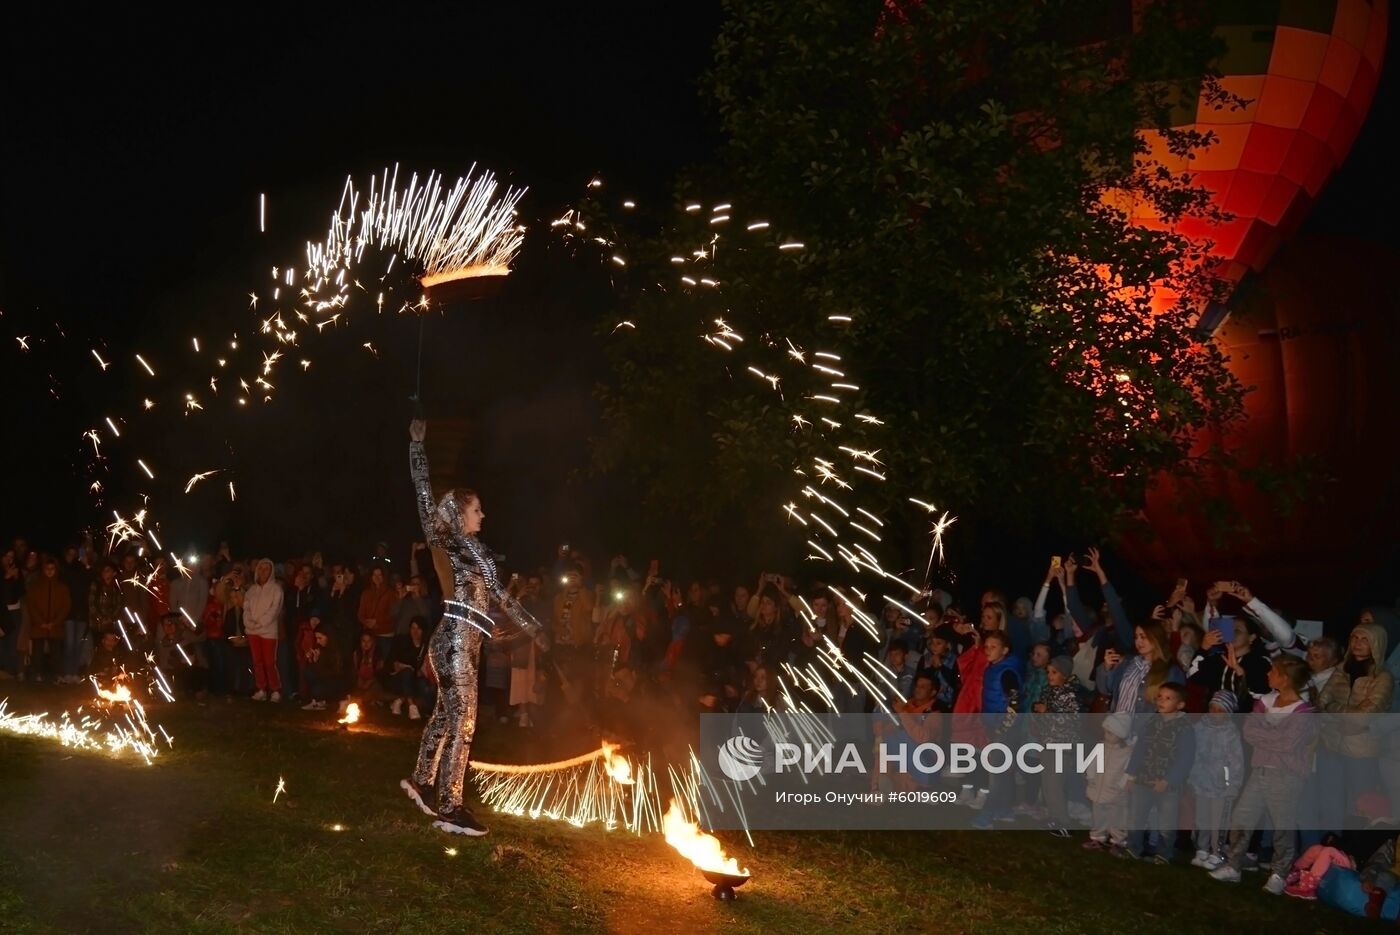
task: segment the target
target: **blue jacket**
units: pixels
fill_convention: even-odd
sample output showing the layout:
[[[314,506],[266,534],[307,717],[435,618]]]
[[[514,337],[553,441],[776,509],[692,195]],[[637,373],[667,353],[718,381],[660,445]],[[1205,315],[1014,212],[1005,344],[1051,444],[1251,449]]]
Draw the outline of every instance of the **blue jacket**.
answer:
[[[982,713],[1004,713],[1011,709],[1013,699],[1009,697],[1005,682],[1011,682],[1015,685],[1011,690],[1017,696],[1021,695],[1022,682],[1019,658],[1009,655],[998,662],[987,667],[984,674],[982,692]],[[1020,703],[1019,696],[1015,701],[1018,707]],[[1011,679],[1004,679],[1009,675]]]

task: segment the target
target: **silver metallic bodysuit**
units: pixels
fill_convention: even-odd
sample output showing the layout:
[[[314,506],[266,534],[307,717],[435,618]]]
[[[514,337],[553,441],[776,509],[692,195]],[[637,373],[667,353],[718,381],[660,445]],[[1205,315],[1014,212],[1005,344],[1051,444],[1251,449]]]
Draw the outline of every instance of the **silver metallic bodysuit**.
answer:
[[[410,442],[410,466],[421,523],[428,546],[445,551],[451,567],[453,592],[445,597],[445,612],[429,643],[429,657],[438,681],[437,703],[423,733],[413,779],[420,784],[436,786],[438,814],[454,812],[462,806],[464,779],[477,718],[478,700],[477,662],[483,637],[489,635],[493,622],[487,613],[493,600],[513,623],[532,635],[540,631],[540,624],[500,586],[494,561],[476,537],[461,533],[462,506],[451,492],[434,505],[424,443]]]

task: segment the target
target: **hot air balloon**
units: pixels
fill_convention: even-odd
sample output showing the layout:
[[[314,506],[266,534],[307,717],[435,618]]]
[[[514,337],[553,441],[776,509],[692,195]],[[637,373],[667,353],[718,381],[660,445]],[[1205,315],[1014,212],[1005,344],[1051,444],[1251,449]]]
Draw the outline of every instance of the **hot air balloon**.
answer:
[[[1231,290],[1250,272],[1261,273],[1281,244],[1296,231],[1322,187],[1350,150],[1374,97],[1384,53],[1388,18],[1388,0],[1236,0],[1215,6],[1216,33],[1226,47],[1218,63],[1220,89],[1243,103],[1242,107],[1221,106],[1199,90],[1187,94],[1178,126],[1212,132],[1217,142],[1187,158],[1169,153],[1160,131],[1144,130],[1139,133],[1157,164],[1192,177],[1230,217],[1217,223],[1200,218],[1184,218],[1176,227],[1179,233],[1212,241],[1211,272]],[[1123,204],[1134,224],[1150,228],[1163,225],[1149,205]],[[1219,323],[1226,309],[1218,306],[1207,310],[1203,322],[1208,329]],[[1169,305],[1174,297],[1164,289],[1153,304]]]
[[[1223,578],[1244,581],[1258,594],[1297,613],[1322,614],[1348,601],[1356,587],[1389,558],[1400,536],[1400,474],[1393,437],[1400,420],[1400,291],[1393,277],[1400,253],[1389,246],[1308,234],[1286,244],[1215,337],[1229,357],[1229,368],[1251,391],[1244,400],[1247,418],[1223,431],[1215,429],[1198,434],[1195,455],[1217,445],[1238,459],[1245,472],[1211,471],[1191,483],[1160,477],[1147,495],[1144,514],[1156,537],[1125,542],[1128,559],[1151,581],[1164,584],[1184,575],[1196,585]],[[1285,464],[1301,456],[1308,468],[1305,499],[1288,511],[1288,495],[1249,479],[1251,467]],[[1209,500],[1227,499],[1249,530],[1217,541]]]
[[[1212,241],[1211,271],[1231,292],[1246,276],[1264,274],[1253,299],[1241,302],[1243,319],[1220,326],[1233,304],[1205,308],[1201,324],[1230,356],[1229,368],[1250,391],[1245,420],[1235,427],[1203,431],[1195,441],[1195,455],[1217,445],[1238,458],[1245,475],[1215,473],[1190,484],[1157,477],[1143,512],[1157,539],[1129,541],[1126,549],[1144,574],[1163,581],[1184,574],[1197,581],[1224,576],[1253,582],[1256,589],[1314,613],[1335,605],[1386,558],[1395,538],[1397,513],[1394,469],[1383,453],[1400,405],[1388,379],[1397,362],[1395,289],[1386,273],[1396,258],[1382,247],[1313,238],[1288,245],[1323,186],[1353,144],[1375,94],[1385,46],[1389,10],[1386,0],[1311,0],[1302,2],[1220,4],[1217,33],[1227,46],[1219,65],[1222,89],[1246,101],[1241,109],[1218,108],[1202,97],[1182,124],[1212,132],[1218,141],[1187,162],[1166,152],[1157,133],[1142,131],[1155,159],[1194,178],[1230,217],[1218,223],[1186,218],[1177,230]],[[1287,496],[1248,480],[1249,468],[1303,457],[1316,470],[1306,505],[1285,517]],[[1227,499],[1251,532],[1220,542],[1207,516],[1211,498]],[[1128,209],[1133,222],[1150,227],[1161,221],[1135,204]],[[1176,298],[1165,288],[1153,303],[1167,305]]]

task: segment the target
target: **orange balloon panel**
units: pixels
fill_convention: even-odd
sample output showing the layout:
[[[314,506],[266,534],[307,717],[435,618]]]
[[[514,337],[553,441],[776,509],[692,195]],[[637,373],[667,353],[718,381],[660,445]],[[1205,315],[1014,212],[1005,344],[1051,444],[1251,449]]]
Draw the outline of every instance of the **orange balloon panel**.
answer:
[[[1127,542],[1128,557],[1151,579],[1164,585],[1184,574],[1194,582],[1227,578],[1245,581],[1258,593],[1297,612],[1318,613],[1361,581],[1393,547],[1400,524],[1400,472],[1391,453],[1400,415],[1400,296],[1392,276],[1400,255],[1390,248],[1349,240],[1308,237],[1287,244],[1262,278],[1255,300],[1235,313],[1216,335],[1238,380],[1254,389],[1246,398],[1247,420],[1226,432],[1206,431],[1196,439],[1196,454],[1218,444],[1251,467],[1301,457],[1315,459],[1319,475],[1310,493],[1318,498],[1289,516],[1281,512],[1278,496],[1234,477],[1211,473],[1196,486],[1160,480],[1148,494],[1144,515],[1158,538]],[[1217,544],[1203,505],[1202,494],[1229,500],[1250,525],[1250,534]]]
[[[1221,24],[1216,31],[1228,47],[1220,62],[1223,89],[1245,100],[1241,108],[1216,107],[1204,98],[1198,99],[1193,128],[1214,133],[1218,141],[1192,159],[1188,169],[1234,219],[1216,226],[1188,219],[1179,228],[1185,234],[1213,240],[1214,274],[1233,286],[1250,270],[1261,272],[1280,244],[1297,229],[1313,200],[1349,150],[1372,102],[1383,58],[1388,21],[1388,0],[1287,0],[1269,3],[1246,0],[1220,0],[1216,13]],[[1133,204],[1129,217],[1143,226],[1159,227],[1161,222],[1146,205]],[[1159,158],[1164,151],[1159,133],[1140,131],[1151,152],[1146,158]],[[1162,164],[1179,171],[1187,168],[1179,159],[1166,158]]]

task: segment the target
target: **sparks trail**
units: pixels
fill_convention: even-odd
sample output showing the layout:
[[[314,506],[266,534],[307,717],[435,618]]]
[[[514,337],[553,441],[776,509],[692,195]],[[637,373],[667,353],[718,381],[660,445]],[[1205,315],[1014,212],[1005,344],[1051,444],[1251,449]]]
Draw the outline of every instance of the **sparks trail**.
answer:
[[[890,476],[879,456],[878,434],[887,422],[863,407],[855,364],[835,346],[842,332],[854,322],[850,314],[829,314],[816,332],[832,332],[815,347],[789,335],[743,335],[735,308],[725,304],[722,319],[704,314],[711,296],[723,294],[725,259],[738,255],[759,255],[763,263],[792,263],[808,249],[804,241],[774,232],[769,218],[741,219],[741,210],[727,199],[708,207],[698,200],[686,203],[681,221],[695,238],[691,249],[676,250],[658,262],[659,282],[644,281],[646,264],[635,261],[621,229],[625,222],[613,219],[596,195],[603,182],[594,178],[586,201],[555,219],[550,228],[558,238],[611,264],[614,278],[629,270],[637,280],[613,281],[637,294],[663,295],[667,311],[697,301],[697,320],[713,322],[697,335],[727,358],[742,355],[738,367],[775,395],[793,432],[798,433],[810,451],[792,470],[810,507],[802,510],[792,496],[779,499],[774,508],[810,546],[809,560],[831,565],[831,577],[849,576],[845,586],[834,580],[828,589],[867,632],[878,632],[876,621],[862,609],[867,595],[857,584],[866,577],[899,584],[913,602],[927,598],[935,560],[943,562],[943,535],[957,518],[945,511],[933,521],[931,552],[924,582],[919,586],[888,570],[898,566],[882,559],[874,550],[883,547],[885,521],[872,502],[873,485],[885,483]],[[801,670],[786,666],[778,678],[780,695],[792,699],[791,691],[802,690],[834,710],[842,701],[830,688],[838,685],[853,697],[869,692],[880,709],[888,711],[880,683],[888,683],[887,670],[874,658],[850,659],[823,633],[817,660]],[[611,330],[617,340],[628,340],[648,322],[630,314]],[[804,599],[799,616],[810,631],[824,627]],[[882,601],[918,618],[907,604],[881,593]],[[910,499],[931,512],[933,504]]]

